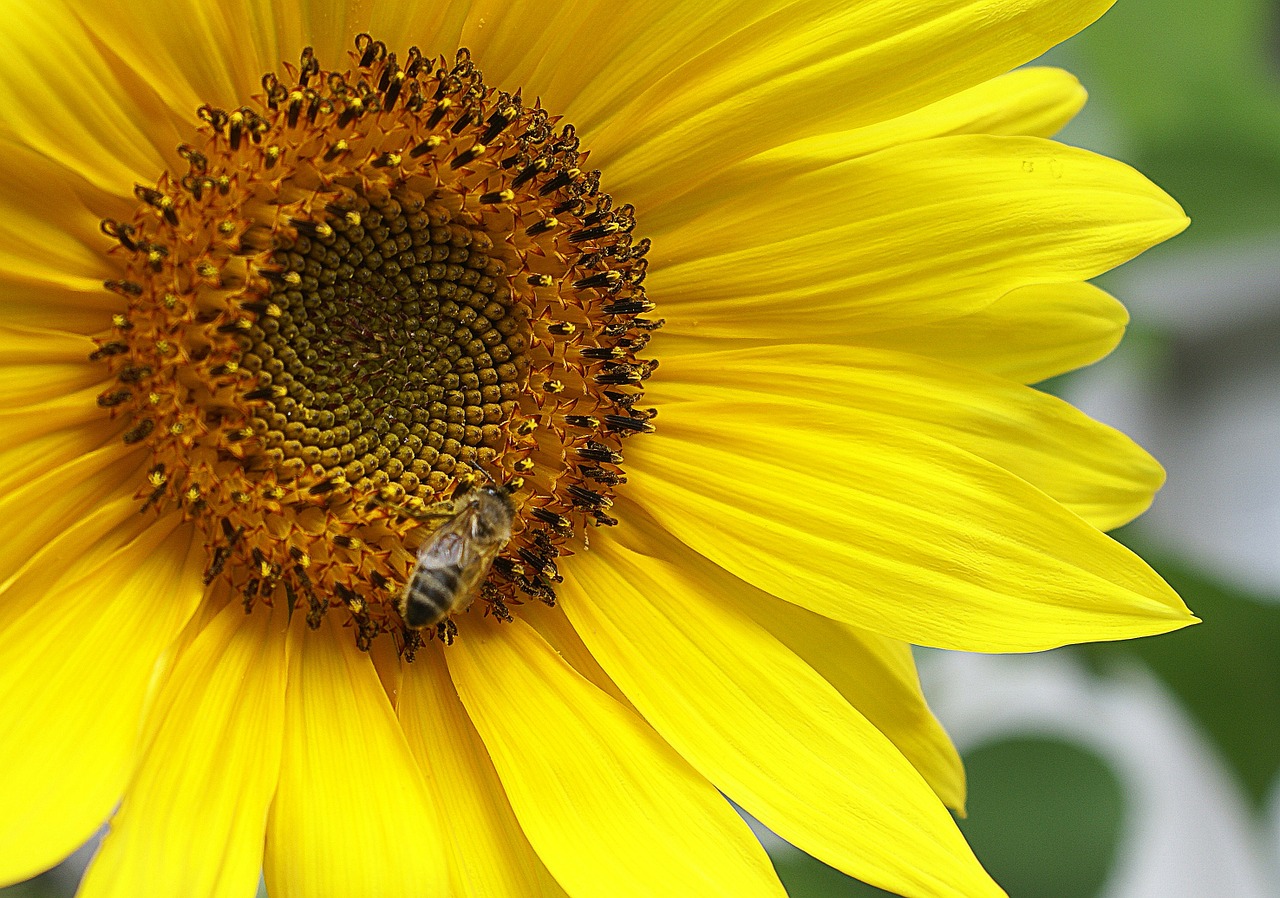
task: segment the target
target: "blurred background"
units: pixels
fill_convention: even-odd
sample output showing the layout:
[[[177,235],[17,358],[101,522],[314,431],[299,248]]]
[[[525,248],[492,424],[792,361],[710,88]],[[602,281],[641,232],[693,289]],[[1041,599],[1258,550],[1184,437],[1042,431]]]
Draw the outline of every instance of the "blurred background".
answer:
[[[924,651],[920,659],[927,694],[967,759],[971,800],[962,827],[979,857],[1013,898],[1275,898],[1280,895],[1280,153],[1280,0],[1122,0],[1102,20],[1043,60],[1076,72],[1090,92],[1090,103],[1061,139],[1134,164],[1179,200],[1194,220],[1189,232],[1098,281],[1128,304],[1134,321],[1122,348],[1098,365],[1045,386],[1133,436],[1165,463],[1171,479],[1150,513],[1116,535],[1143,554],[1179,591],[1205,624],[1159,638],[1016,657],[985,657]],[[880,895],[762,832],[793,898]],[[73,894],[87,851],[34,881],[0,891],[0,898],[59,898]]]

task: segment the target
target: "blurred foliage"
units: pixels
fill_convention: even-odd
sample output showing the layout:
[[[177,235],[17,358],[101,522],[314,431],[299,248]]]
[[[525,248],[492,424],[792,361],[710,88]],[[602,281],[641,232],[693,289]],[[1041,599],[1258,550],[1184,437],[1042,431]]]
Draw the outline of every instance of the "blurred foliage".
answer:
[[[796,849],[777,852],[773,857],[774,865],[785,888],[791,898],[872,898],[891,894],[851,878]]]
[[[1049,739],[1026,738],[989,743],[965,756],[970,790],[968,817],[960,822],[962,831],[989,872],[1015,898],[1093,898],[1111,868],[1123,813],[1123,797],[1119,782],[1104,761],[1084,749]],[[774,863],[792,898],[867,898],[889,894],[858,882],[794,849],[776,852]]]
[[[1092,898],[1106,878],[1112,863],[1122,819],[1123,798],[1120,784],[1106,762],[1085,749],[1053,740],[1027,738],[986,744],[965,756],[970,790],[968,816],[960,826],[981,862],[1010,895],[1019,898]]]
[[[44,874],[28,881],[6,888],[0,888],[0,895],[4,898],[66,898],[73,893],[66,881],[51,874]]]
[[[1155,566],[1205,623],[1170,634],[1127,642],[1090,645],[1077,649],[1104,673],[1119,662],[1141,660],[1169,686],[1213,742],[1257,806],[1262,804],[1280,771],[1280,629],[1280,603],[1264,601],[1229,588],[1175,558],[1159,556],[1157,550],[1141,545],[1140,528],[1132,527],[1116,535],[1134,547]]]
[[[1090,104],[1077,122],[1064,131],[1064,140],[1122,156],[1176,197],[1190,213],[1194,225],[1181,242],[1211,240],[1275,229],[1280,225],[1280,81],[1276,47],[1280,6],[1275,0],[1120,0],[1104,18],[1054,52],[1050,58],[1079,74],[1090,93]]]

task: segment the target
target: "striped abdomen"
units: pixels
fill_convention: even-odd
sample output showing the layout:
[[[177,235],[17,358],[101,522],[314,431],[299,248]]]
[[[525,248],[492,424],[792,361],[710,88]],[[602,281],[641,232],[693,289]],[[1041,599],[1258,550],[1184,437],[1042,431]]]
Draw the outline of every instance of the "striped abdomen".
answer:
[[[427,567],[420,564],[416,567],[414,575],[405,590],[403,615],[406,623],[410,628],[418,629],[435,625],[444,619],[451,611],[461,610],[462,603],[469,598],[461,589],[464,572],[458,564],[449,564],[438,567]]]

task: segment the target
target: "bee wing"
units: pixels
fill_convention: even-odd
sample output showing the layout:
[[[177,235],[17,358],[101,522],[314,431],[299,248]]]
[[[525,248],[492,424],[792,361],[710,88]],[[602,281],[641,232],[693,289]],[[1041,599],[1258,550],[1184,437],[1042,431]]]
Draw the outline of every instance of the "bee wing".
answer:
[[[449,565],[465,566],[471,553],[471,545],[472,515],[464,511],[445,520],[418,549],[418,561],[434,568]]]

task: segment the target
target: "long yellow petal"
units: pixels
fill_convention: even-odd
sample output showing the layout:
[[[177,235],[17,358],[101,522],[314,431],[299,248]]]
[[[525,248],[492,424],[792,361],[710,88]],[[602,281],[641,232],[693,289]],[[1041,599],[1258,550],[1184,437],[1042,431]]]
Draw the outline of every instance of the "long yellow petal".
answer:
[[[54,468],[58,468],[76,459],[91,453],[118,439],[119,426],[101,416],[82,425],[65,426],[65,419],[32,417],[28,408],[10,412],[0,409],[0,429],[11,422],[19,432],[12,437],[12,444],[0,449],[0,492],[22,484]],[[68,410],[62,399],[51,403],[41,403],[47,411],[52,406],[64,412]],[[27,424],[25,434],[19,427]],[[13,429],[5,432],[13,435]]]
[[[743,822],[710,784],[640,719],[576,674],[528,624],[500,625],[490,620],[468,625],[446,657],[457,692],[483,740],[525,834],[550,871],[573,898],[648,898],[655,895],[737,896],[784,895],[766,856]]]
[[[835,423],[815,420],[809,406],[756,399],[730,407],[717,402],[668,403],[661,408],[662,429],[629,451],[628,490],[666,529],[717,564],[769,593],[834,619],[910,643],[976,651],[1036,651],[1074,642],[1129,638],[1174,630],[1195,621],[1177,596],[1141,559],[1024,481],[993,464],[933,438],[851,409]]]
[[[267,813],[279,774],[287,665],[284,611],[246,616],[238,603],[232,603],[195,639],[169,673],[153,709],[157,730],[78,894],[79,898],[131,897],[141,895],[181,895],[187,898],[252,895],[259,881]]]
[[[80,174],[98,189],[127,195],[135,182],[153,180],[164,167],[165,154],[158,146],[176,147],[181,138],[170,111],[152,86],[118,62],[111,48],[95,41],[70,7],[56,2],[12,5],[0,19],[0,41],[7,49],[0,62],[0,85],[8,98],[2,111],[5,129],[54,162]]]
[[[20,406],[56,399],[94,387],[101,391],[111,385],[105,380],[106,370],[89,362],[87,349],[78,360],[59,362],[48,358],[30,362],[0,363],[0,407]],[[0,329],[0,342],[11,340],[10,346],[15,349],[25,341],[11,328]]]
[[[1140,174],[1118,162],[1038,138],[957,136],[909,144],[796,178],[783,191],[769,183],[662,236],[648,281],[655,296],[667,298],[662,311],[674,330],[712,337],[802,342],[820,333],[827,342],[856,341],[857,334],[956,317],[983,307],[1013,289],[1035,283],[1079,281],[1104,272],[1185,228],[1187,221],[1179,206]]]
[[[267,825],[265,872],[268,891],[274,898],[426,895],[447,894],[447,872],[440,819],[370,658],[355,647],[353,639],[328,616],[319,631],[301,634],[290,661],[280,778]],[[296,614],[292,626],[304,627],[303,615]]]
[[[782,346],[681,356],[670,360],[647,398],[662,405],[665,400],[719,402],[732,407],[758,396],[806,410],[813,419],[839,431],[856,428],[857,423],[844,421],[847,410],[856,409],[859,416],[874,415],[972,453],[1018,475],[1103,531],[1122,525],[1146,510],[1165,477],[1159,464],[1125,435],[1092,419],[1059,398],[998,377],[912,355],[882,350],[816,345]],[[727,385],[724,371],[734,372]]]
[[[153,525],[123,547],[109,539],[110,552],[89,553],[93,560],[82,565],[65,558],[63,569],[40,582],[26,580],[9,588],[2,605],[21,607],[26,613],[8,619],[0,631],[0,699],[6,709],[5,724],[0,730],[0,794],[5,795],[6,811],[0,830],[0,884],[23,880],[55,864],[84,842],[105,819],[121,795],[134,764],[142,709],[157,658],[178,634],[204,594],[200,574],[205,562],[203,547],[186,526],[175,531],[176,516]]]
[[[144,483],[139,468],[142,460],[135,448],[119,443],[111,443],[34,478],[0,496],[0,542],[6,550],[0,560],[0,579],[8,577],[32,554],[97,505]]]
[[[202,102],[233,109],[250,101],[250,96],[261,91],[260,80],[265,71],[279,72],[281,62],[297,63],[303,46],[313,46],[321,63],[327,67],[345,66],[355,33],[367,28],[347,25],[350,4],[330,2],[265,3],[254,0],[229,0],[215,4],[186,0],[167,2],[164,15],[156,15],[152,0],[123,0],[110,6],[86,6],[76,10],[87,31],[119,57],[119,65],[134,73],[148,84],[159,85],[158,99],[178,117],[179,128],[193,128],[193,112]],[[396,6],[407,20],[410,14],[401,3]]]
[[[659,237],[689,218],[752,193],[764,182],[782,191],[793,178],[904,143],[957,134],[1051,136],[1079,111],[1085,100],[1085,92],[1074,76],[1062,70],[1049,68],[1024,68],[1002,75],[898,117],[853,130],[826,132],[771,148],[731,166],[679,197],[661,197],[643,208],[645,232]]]
[[[1130,315],[1121,303],[1090,283],[1035,284],[1014,290],[978,311],[949,320],[859,335],[858,342],[867,345],[912,352],[985,371],[1025,383],[1035,383],[1092,363],[1110,353],[1121,340]]]
[[[1088,95],[1075,76],[1061,69],[1028,66],[988,80],[901,116],[852,131],[838,132],[835,136],[814,138],[836,151],[835,159],[867,154],[899,144],[953,134],[1016,135],[1050,137],[1068,123],[1084,106]]]
[[[400,721],[410,746],[446,811],[452,894],[507,898],[556,898],[564,894],[533,851],[511,809],[485,747],[454,690],[437,642],[420,651],[416,660],[406,666],[398,708]]]
[[[122,425],[108,421],[96,403],[96,396],[99,391],[96,386],[63,396],[15,407],[0,407],[0,427],[6,435],[6,444],[9,449],[17,449],[29,443],[48,437],[56,442],[85,440],[84,445],[99,448],[109,441],[105,435],[120,431]],[[77,437],[58,433],[64,430],[75,430]],[[0,484],[6,483],[7,472],[0,471]],[[0,448],[0,453],[6,453],[8,449]]]
[[[942,725],[934,718],[924,698],[909,645],[849,626],[776,598],[708,564],[679,541],[659,531],[641,507],[623,496],[618,499],[618,518],[638,525],[648,540],[662,543],[662,549],[652,553],[681,567],[698,568],[701,576],[731,580],[735,605],[767,629],[828,681],[908,758],[947,806],[963,812],[965,800],[965,775],[962,762]],[[534,616],[534,626],[540,633],[574,631],[561,609],[527,606],[521,612],[522,620]],[[624,545],[643,554],[637,542],[627,538],[636,528],[625,527],[615,532]],[[630,707],[630,702],[601,669],[609,691]],[[585,646],[565,659],[576,665],[580,653],[593,657]],[[547,640],[564,656],[562,635],[558,641]],[[546,622],[563,618],[564,624],[549,629]],[[574,562],[566,562],[567,571]]]
[[[539,602],[527,604],[521,608],[520,617],[527,623],[579,674],[620,703],[632,710],[629,700],[603,669],[560,609],[549,607]]]
[[[718,788],[776,833],[819,859],[872,884],[906,896],[1004,896],[975,859],[940,800],[893,744],[805,663],[737,607],[731,579],[706,573],[714,567],[671,555],[669,541],[632,534],[654,554],[641,556],[603,537],[573,561],[573,577],[566,579],[563,605],[579,633],[657,731]]]
[[[687,62],[672,66],[669,56],[655,54],[648,67],[661,65],[646,87],[628,96],[603,77],[584,92],[583,105],[602,105],[596,97],[610,97],[615,116],[597,132],[586,130],[598,149],[611,186],[642,209],[655,196],[677,196],[731,164],[767,148],[825,131],[846,130],[893,118],[1015,68],[1088,25],[1111,5],[1111,0],[1091,0],[1068,5],[1042,0],[921,0],[905,4],[895,0],[866,0],[837,7],[821,2],[697,4],[718,13],[716,27],[690,30]],[[639,40],[636,53],[649,49]]]
[[[99,219],[110,216],[119,218],[129,215],[131,204],[112,197],[87,183],[82,175],[8,139],[0,138],[0,169],[7,173],[0,181],[0,203],[7,211],[0,221],[0,323],[36,327],[54,327],[84,333],[96,333],[110,326],[111,313],[124,306],[120,298],[104,289],[103,280],[119,276],[104,253],[111,243],[99,230]]]
[[[948,734],[932,714],[923,695],[910,647],[906,643],[854,628],[743,585],[733,596],[742,610],[767,629],[840,692],[845,699],[893,742],[925,779],[945,805],[963,814],[966,790],[964,765]]]

